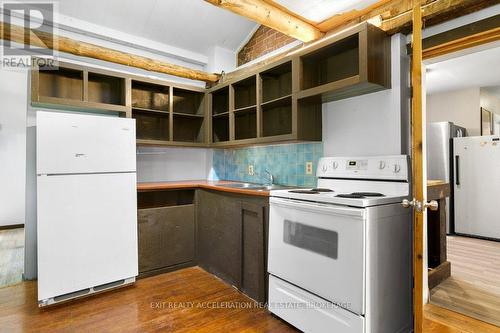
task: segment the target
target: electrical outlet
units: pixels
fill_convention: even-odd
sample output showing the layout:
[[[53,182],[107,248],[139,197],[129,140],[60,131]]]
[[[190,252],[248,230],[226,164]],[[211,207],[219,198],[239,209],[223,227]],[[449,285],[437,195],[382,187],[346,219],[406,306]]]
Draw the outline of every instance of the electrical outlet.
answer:
[[[306,162],[306,170],[305,170],[307,175],[312,175],[313,173],[313,163],[311,162]]]
[[[252,165],[248,165],[248,175],[253,176],[254,174],[254,166]]]

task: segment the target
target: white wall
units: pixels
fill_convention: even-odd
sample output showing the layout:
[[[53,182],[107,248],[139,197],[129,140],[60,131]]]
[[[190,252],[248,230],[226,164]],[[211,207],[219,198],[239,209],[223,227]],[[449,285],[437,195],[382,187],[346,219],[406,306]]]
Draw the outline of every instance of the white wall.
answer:
[[[215,46],[209,51],[207,70],[208,72],[221,73],[222,71],[227,72],[233,71],[236,67],[237,63],[237,59],[236,52],[221,47]]]
[[[212,166],[212,150],[200,148],[159,148],[139,147],[137,155],[137,172],[138,182],[172,181],[179,180],[192,180],[207,179],[210,170]]]
[[[323,104],[323,132],[324,152],[325,156],[360,155],[383,155],[400,154],[407,151],[406,128],[405,120],[408,112],[405,96],[407,78],[404,74],[408,72],[404,38],[398,34],[391,37],[391,89],[352,98]]]
[[[0,226],[19,224],[24,224],[25,190],[26,138],[26,115],[27,105],[28,75],[26,71],[16,71],[0,68]]]
[[[480,106],[493,113],[500,115],[500,96],[489,89],[487,88],[480,88]],[[500,90],[497,86],[495,90],[500,91]]]
[[[426,105],[427,111],[427,122],[435,122],[450,121],[458,125],[466,128],[469,136],[473,136],[480,135],[480,88],[468,88],[454,91],[444,92],[427,95],[427,101]]]

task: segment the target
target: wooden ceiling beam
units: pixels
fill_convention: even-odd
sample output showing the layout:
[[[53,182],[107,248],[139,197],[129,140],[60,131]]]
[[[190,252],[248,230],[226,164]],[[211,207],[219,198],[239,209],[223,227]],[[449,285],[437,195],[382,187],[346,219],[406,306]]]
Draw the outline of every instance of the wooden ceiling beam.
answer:
[[[289,36],[304,42],[316,40],[322,37],[323,33],[315,26],[263,0],[204,0],[207,2],[219,7],[233,12],[261,24],[271,28]]]
[[[323,32],[327,31],[331,33],[362,22],[371,20],[380,22],[377,25],[389,34],[392,34],[403,31],[407,32],[411,30],[411,25],[413,12],[411,0],[381,0],[361,10],[354,10],[344,13],[335,15],[328,19],[314,25]],[[498,4],[500,0],[421,0],[422,15],[425,26],[430,26],[488,7]]]
[[[422,15],[425,26],[433,25],[491,6],[500,3],[500,0],[428,0],[422,2]],[[389,33],[395,33],[406,29],[411,26],[412,16],[412,10],[404,11],[392,17],[383,18],[380,28]]]
[[[29,39],[30,45],[39,47],[52,49],[57,51],[85,57],[93,58],[118,64],[166,74],[184,78],[212,83],[218,81],[220,75],[192,69],[186,67],[173,64],[104,47],[93,44],[80,41],[65,37],[54,35],[44,32],[37,32],[36,36],[32,35]],[[0,39],[8,40],[17,43],[24,44],[25,40],[24,35],[25,30],[24,27],[10,24],[1,21]]]

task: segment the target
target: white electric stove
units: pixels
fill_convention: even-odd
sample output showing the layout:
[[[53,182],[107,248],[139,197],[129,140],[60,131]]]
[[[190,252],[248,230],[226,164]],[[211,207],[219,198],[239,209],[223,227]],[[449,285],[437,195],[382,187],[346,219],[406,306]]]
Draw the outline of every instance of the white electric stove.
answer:
[[[271,190],[268,263],[269,281],[269,310],[298,328],[305,332],[380,333],[411,332],[411,222],[409,211],[401,206],[401,201],[409,196],[408,160],[406,156],[383,156],[379,157],[342,157],[322,158],[317,167],[318,187],[313,189]]]

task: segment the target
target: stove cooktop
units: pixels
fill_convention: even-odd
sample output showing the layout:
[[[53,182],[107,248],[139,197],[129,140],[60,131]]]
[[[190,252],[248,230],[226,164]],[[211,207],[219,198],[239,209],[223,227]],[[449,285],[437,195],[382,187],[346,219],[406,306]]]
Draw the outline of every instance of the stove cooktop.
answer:
[[[276,197],[322,203],[327,203],[358,207],[365,207],[395,203],[399,203],[405,196],[386,194],[373,191],[338,192],[332,189],[324,188],[313,188],[309,189],[279,190],[271,191],[271,196]]]

